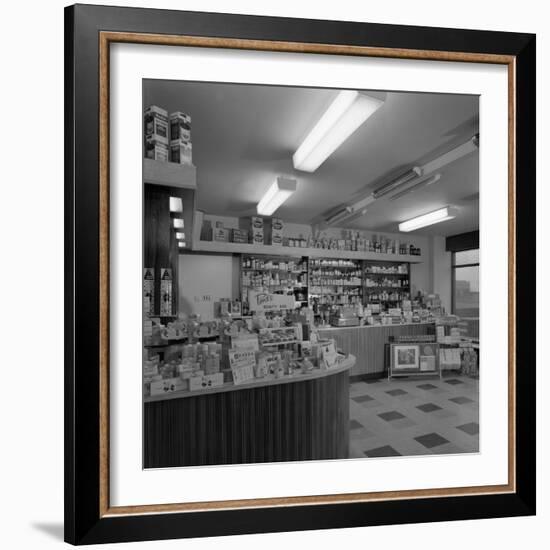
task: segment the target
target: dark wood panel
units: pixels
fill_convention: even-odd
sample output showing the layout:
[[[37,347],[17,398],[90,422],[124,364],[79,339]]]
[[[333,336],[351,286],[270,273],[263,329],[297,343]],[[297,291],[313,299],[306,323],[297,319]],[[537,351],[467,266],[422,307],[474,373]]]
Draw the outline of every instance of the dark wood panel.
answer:
[[[154,295],[155,307],[154,312],[157,316],[160,312],[160,277],[162,268],[171,268],[173,280],[172,289],[173,303],[172,314],[177,315],[178,295],[178,248],[169,208],[169,196],[181,196],[184,191],[179,189],[145,184],[144,189],[144,213],[143,238],[144,248],[143,255],[144,267],[153,267],[155,271],[155,278]]]
[[[149,468],[201,465],[273,462],[347,458],[349,450],[349,377],[348,370],[326,377],[308,381],[156,402],[144,403],[144,467]]]
[[[432,334],[434,329],[434,324],[411,324],[409,325],[394,325],[367,327],[355,327],[319,330],[319,335],[323,338],[334,338],[338,348],[347,354],[353,354],[356,358],[356,362],[350,373],[351,375],[380,374],[384,373],[386,365],[385,356],[385,346],[389,341],[390,337]]]

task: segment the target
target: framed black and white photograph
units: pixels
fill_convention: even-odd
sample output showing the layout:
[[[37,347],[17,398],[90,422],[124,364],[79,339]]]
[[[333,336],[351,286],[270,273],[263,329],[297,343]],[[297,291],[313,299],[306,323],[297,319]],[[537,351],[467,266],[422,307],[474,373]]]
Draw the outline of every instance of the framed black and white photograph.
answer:
[[[66,205],[71,230],[66,255],[67,346],[66,358],[66,540],[78,544],[528,515],[534,512],[534,371],[523,366],[534,358],[534,322],[526,304],[534,301],[534,258],[529,248],[534,232],[534,39],[533,35],[78,5],[66,9],[67,103]]]
[[[415,370],[419,369],[419,345],[397,345],[393,347],[394,359],[393,367],[395,370],[406,369],[410,369]]]

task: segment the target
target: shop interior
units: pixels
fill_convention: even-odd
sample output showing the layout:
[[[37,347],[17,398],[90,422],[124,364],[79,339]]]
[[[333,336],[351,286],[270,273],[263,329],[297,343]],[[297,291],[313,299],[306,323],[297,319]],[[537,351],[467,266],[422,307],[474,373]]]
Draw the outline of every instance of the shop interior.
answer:
[[[366,90],[344,90],[199,82],[146,80],[143,84],[144,130],[143,191],[143,334],[144,468],[312,460],[349,459],[478,452],[479,446],[479,100],[478,96]]]

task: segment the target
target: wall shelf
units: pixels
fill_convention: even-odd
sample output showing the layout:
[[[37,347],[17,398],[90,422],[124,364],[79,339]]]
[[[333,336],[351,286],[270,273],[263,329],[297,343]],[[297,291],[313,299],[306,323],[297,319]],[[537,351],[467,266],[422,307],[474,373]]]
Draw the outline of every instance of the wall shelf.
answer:
[[[193,165],[188,165],[169,162],[165,162],[144,158],[143,161],[143,181],[148,184],[160,185],[165,186],[196,190],[196,167]]]
[[[414,263],[420,263],[423,261],[422,256],[391,254],[386,254],[371,252],[335,250],[317,248],[297,247],[290,247],[270,245],[265,245],[196,240],[193,244],[192,250],[199,252],[212,252],[228,254],[260,254],[273,256],[300,257],[338,259],[363,260],[369,260],[393,262]]]

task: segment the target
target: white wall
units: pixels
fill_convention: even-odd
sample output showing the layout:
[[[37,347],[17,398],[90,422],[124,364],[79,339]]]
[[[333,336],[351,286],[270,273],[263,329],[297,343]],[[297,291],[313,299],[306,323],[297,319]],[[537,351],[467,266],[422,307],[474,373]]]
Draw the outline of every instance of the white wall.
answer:
[[[3,180],[24,183],[4,186],[0,220],[3,236],[2,247],[11,267],[0,276],[3,288],[12,288],[16,273],[19,287],[33,292],[5,292],[3,298],[2,329],[5,365],[26,365],[24,391],[4,391],[0,401],[3,441],[17,443],[17,451],[1,453],[0,464],[2,531],[3,546],[12,550],[67,548],[62,541],[63,503],[63,178],[63,8],[69,1],[30,2],[9,2],[2,8],[6,24],[0,37],[4,52],[13,52],[3,57],[3,74],[7,74],[2,91],[4,126],[11,129],[0,137],[4,149],[10,152],[3,166]],[[495,9],[496,3],[463,0],[452,9],[442,9],[441,1],[431,0],[380,2],[358,2],[351,0],[332,2],[298,2],[291,0],[272,2],[202,0],[102,0],[104,4],[256,14],[293,17],[358,20],[383,23],[474,28],[537,33],[538,93],[538,201],[539,252],[550,235],[550,217],[543,212],[550,201],[550,171],[545,156],[550,147],[550,72],[550,32],[547,5],[537,0],[525,0],[520,4],[507,2]],[[335,549],[362,548],[422,550],[460,550],[487,547],[509,550],[528,546],[538,550],[548,546],[550,514],[550,400],[546,398],[550,377],[546,359],[538,361],[538,517],[405,525],[185,540],[185,548],[192,550],[233,550],[297,548]],[[550,329],[550,296],[545,289],[550,271],[550,255],[539,253],[537,330],[540,352]],[[13,145],[28,142],[27,127],[20,117],[31,109],[44,114],[48,127],[48,147],[34,147],[30,163],[28,148]],[[181,540],[103,546],[100,550],[181,549]],[[35,316],[35,311],[41,319],[39,328],[32,328],[32,352],[25,356],[29,346],[29,324]],[[26,220],[40,220],[40,243],[36,241],[36,223],[22,223],[23,213]],[[33,38],[21,41],[21,26],[24,22],[26,36]]]
[[[179,279],[178,283],[179,295],[179,312],[188,315],[193,313],[200,314],[201,320],[206,321],[214,319],[214,303],[222,298],[235,299],[239,297],[239,258],[228,255],[200,254],[179,254]]]

